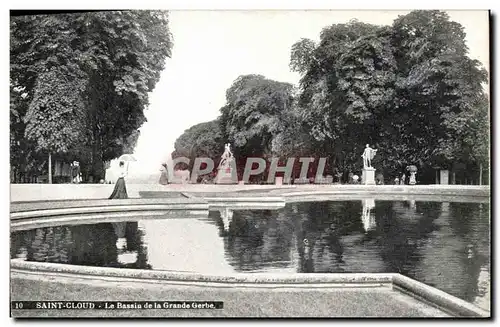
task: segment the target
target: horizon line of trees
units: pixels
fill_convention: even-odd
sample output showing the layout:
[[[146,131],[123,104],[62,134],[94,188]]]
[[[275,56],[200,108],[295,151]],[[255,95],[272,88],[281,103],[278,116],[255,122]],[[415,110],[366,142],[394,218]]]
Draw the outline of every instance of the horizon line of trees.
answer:
[[[417,178],[427,183],[435,182],[435,169],[460,170],[463,174],[460,179],[489,184],[489,178],[484,172],[489,170],[489,99],[483,88],[488,82],[488,74],[480,62],[469,57],[463,27],[458,23],[451,21],[445,12],[434,10],[418,10],[397,18],[391,26],[378,26],[354,20],[344,24],[334,24],[323,29],[318,44],[308,39],[300,39],[291,48],[290,68],[301,75],[299,86],[268,79],[260,75],[251,74],[239,76],[226,91],[226,103],[220,110],[220,115],[217,119],[192,126],[176,140],[172,158],[205,156],[219,161],[225,143],[231,142],[240,175],[247,157],[278,157],[283,159],[303,156],[328,158],[326,174],[341,175],[344,182],[349,172],[360,172],[362,168],[361,154],[367,143],[378,150],[372,165],[387,178],[399,177],[408,165],[415,165],[418,169]]]

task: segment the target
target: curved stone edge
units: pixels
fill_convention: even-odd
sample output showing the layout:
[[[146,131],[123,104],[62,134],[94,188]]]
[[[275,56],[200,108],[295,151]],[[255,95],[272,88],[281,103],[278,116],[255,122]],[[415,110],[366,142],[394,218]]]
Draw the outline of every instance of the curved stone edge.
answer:
[[[117,222],[146,220],[163,219],[167,218],[171,219],[180,218],[184,219],[188,218],[201,219],[206,219],[209,214],[209,210],[195,210],[187,209],[182,211],[176,210],[154,211],[136,211],[120,212],[104,213],[88,214],[66,215],[51,216],[47,217],[43,216],[20,219],[12,219],[10,225],[11,232],[14,231],[65,225],[70,224],[76,224],[80,225]]]
[[[202,198],[210,203],[209,204],[213,203],[222,202],[222,203],[227,202],[260,202],[258,203],[267,202],[281,202],[285,200],[282,196],[278,197],[274,196],[258,197],[254,197],[246,195],[242,195],[244,196],[226,197],[212,197],[208,196]]]
[[[353,283],[360,284],[392,284],[393,274],[344,273],[332,274],[315,274],[299,273],[291,275],[257,273],[249,274],[249,273],[218,275],[200,274],[197,273],[151,270],[84,266],[38,262],[32,262],[22,261],[18,259],[11,259],[11,269],[52,273],[58,273],[121,278],[130,278],[143,280],[147,280],[151,279],[156,280],[189,282],[195,283],[200,282],[207,282],[223,284],[240,283],[257,284],[277,284],[284,283],[292,285],[295,284],[305,284],[342,283],[349,284]]]
[[[228,287],[250,287],[254,288],[265,287],[302,287],[306,285],[320,287],[360,287],[364,285],[377,286],[391,286],[394,290],[399,291],[455,316],[466,317],[487,318],[492,316],[489,312],[458,298],[405,276],[395,273],[354,273],[314,274],[299,273],[291,275],[265,274],[267,273],[247,274],[212,275],[204,274],[162,271],[80,266],[73,265],[22,261],[17,259],[11,259],[11,272],[23,272],[27,273],[32,272],[55,276],[69,276],[118,281],[123,280],[149,282],[160,282],[193,286]]]
[[[10,202],[10,212],[13,213],[37,210],[52,210],[78,208],[89,208],[102,206],[109,207],[115,207],[118,209],[121,207],[148,205],[146,206],[157,205],[177,206],[188,205],[203,205],[208,206],[208,202],[201,198],[132,198],[128,199],[59,199],[40,200],[28,201],[14,201]]]
[[[338,193],[355,192],[369,192],[391,194],[418,194],[441,195],[457,195],[480,196],[490,196],[491,192],[490,187],[487,185],[480,186],[462,185],[439,185],[435,184],[425,185],[353,185],[346,184],[342,185],[306,185],[302,187],[288,190],[273,190],[269,192],[274,194],[287,192],[293,194],[293,193],[312,192],[334,192]]]
[[[280,194],[288,201],[289,199],[306,197],[327,196],[349,196],[364,197],[368,196],[384,198],[385,197],[397,197],[402,198],[406,197],[409,199],[418,199],[419,197],[428,198],[437,196],[459,200],[464,199],[475,200],[472,202],[481,201],[490,201],[490,194],[467,192],[462,192],[458,190],[454,192],[435,192],[423,190],[421,191],[407,192],[403,191],[399,192],[391,190],[392,191],[384,191],[372,189],[360,189],[358,190],[330,190],[332,191],[324,190],[318,191],[316,190],[312,191],[290,192]]]
[[[491,199],[484,197],[458,196],[426,195],[405,195],[383,194],[375,194],[367,193],[362,195],[354,194],[322,194],[295,196],[290,196],[286,198],[286,202],[291,204],[296,203],[323,201],[361,201],[369,198],[378,201],[408,201],[431,202],[444,202],[477,203],[482,203],[489,204]]]
[[[445,292],[400,274],[395,274],[393,278],[393,287],[415,298],[420,299],[447,312],[464,317],[479,317],[486,318],[491,317],[491,313],[485,310],[463,300],[453,296]]]
[[[177,204],[167,205],[169,204],[159,205],[154,204],[148,205],[111,206],[79,207],[66,208],[35,210],[12,212],[10,215],[11,220],[19,220],[38,217],[49,217],[73,215],[86,215],[99,213],[104,215],[109,214],[114,214],[126,212],[134,212],[139,213],[144,211],[151,212],[187,211],[192,210],[209,210],[209,204],[194,204],[185,204],[181,205]]]

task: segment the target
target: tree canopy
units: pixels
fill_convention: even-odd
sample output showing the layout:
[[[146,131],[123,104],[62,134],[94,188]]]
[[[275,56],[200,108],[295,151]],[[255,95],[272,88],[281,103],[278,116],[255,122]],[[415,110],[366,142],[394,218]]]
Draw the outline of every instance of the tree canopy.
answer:
[[[272,142],[273,138],[284,130],[283,119],[293,107],[293,85],[268,79],[260,75],[243,75],[236,79],[226,93],[226,105],[221,108],[221,128],[225,139],[234,145],[236,153],[244,156],[259,155],[269,155],[273,153]]]
[[[303,39],[298,41],[292,48],[290,67],[301,74],[299,102],[303,117],[315,139],[332,144],[332,153],[337,166],[347,169],[356,169],[359,164],[358,154],[367,142],[379,148],[378,157],[382,166],[391,174],[412,163],[420,167],[449,166],[453,161],[477,162],[478,158],[473,151],[485,152],[482,148],[485,142],[473,137],[480,131],[487,134],[487,103],[483,89],[487,79],[486,71],[478,61],[469,58],[463,28],[460,24],[451,21],[446,13],[438,11],[414,11],[395,20],[392,26],[376,26],[353,20],[346,24],[336,24],[326,28],[321,32],[319,44]],[[476,123],[472,124],[471,116],[477,117]]]
[[[397,18],[391,26],[379,26],[354,20],[345,23],[328,26],[321,31],[319,41],[300,39],[291,48],[290,69],[300,74],[301,78],[297,90],[290,84],[270,80],[260,75],[242,75],[227,89],[225,106],[221,110],[219,120],[223,141],[233,144],[236,159],[251,156],[274,156],[285,157],[305,155],[327,157],[332,168],[345,173],[360,171],[362,167],[360,156],[366,144],[378,149],[374,163],[380,172],[393,176],[397,175],[409,165],[416,165],[420,172],[437,168],[451,168],[455,162],[471,166],[489,165],[489,102],[483,89],[489,77],[480,62],[469,57],[463,26],[450,20],[446,12],[419,10]]]
[[[201,123],[193,126],[185,131],[181,136],[179,136],[175,142],[174,151],[172,154],[172,158],[185,157],[190,159],[189,169],[191,169],[194,163],[195,157],[205,157],[210,158],[216,162],[220,159],[224,149],[224,142],[220,128],[220,124],[218,120],[213,120],[213,121]]]

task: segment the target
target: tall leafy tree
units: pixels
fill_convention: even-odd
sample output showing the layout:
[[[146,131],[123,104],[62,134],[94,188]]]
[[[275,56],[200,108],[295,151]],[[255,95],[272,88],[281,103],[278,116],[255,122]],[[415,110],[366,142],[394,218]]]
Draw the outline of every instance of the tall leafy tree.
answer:
[[[185,157],[190,159],[189,169],[191,169],[194,163],[195,158],[200,157],[204,157],[211,158],[216,165],[224,150],[224,142],[220,128],[220,122],[217,120],[213,120],[195,125],[188,129],[180,136],[176,139],[174,147],[175,149],[172,155],[172,158]]]
[[[293,107],[294,97],[293,99],[294,89],[292,84],[270,80],[260,75],[241,75],[226,92],[227,103],[221,110],[222,133],[227,140],[235,146],[235,151],[243,157],[252,156],[263,156],[272,154],[272,143],[273,137],[283,131],[282,117]]]
[[[84,104],[80,96],[83,85],[73,81],[62,69],[53,67],[52,69],[39,75],[36,85],[33,99],[30,103],[25,118],[26,125],[25,134],[26,138],[35,142],[38,151],[47,153],[49,157],[49,181],[51,184],[51,155],[55,153],[68,153],[80,146],[84,135]]]
[[[303,120],[309,127],[311,135],[324,146],[317,149],[332,158],[332,162],[343,170],[356,169],[359,162],[359,154],[365,143],[378,143],[380,130],[379,118],[386,114],[387,107],[392,98],[396,64],[392,53],[388,29],[354,20],[346,24],[338,24],[322,29],[319,44],[314,47],[314,42],[302,39],[292,47],[290,67],[303,75],[300,84],[301,88],[300,101]]]
[[[484,95],[483,86],[487,79],[486,72],[479,61],[468,58],[468,49],[465,43],[465,33],[461,25],[450,20],[446,13],[439,11],[415,11],[395,20],[392,29],[392,43],[394,47],[394,53],[398,63],[398,77],[396,88],[394,119],[401,132],[398,136],[408,146],[402,152],[408,160],[421,166],[437,165],[448,167],[455,161],[462,161],[463,153],[459,147],[451,146],[458,140],[463,141],[467,118],[479,104]]]
[[[26,124],[24,118],[28,109],[29,102],[27,98],[27,94],[20,89],[16,88],[11,84],[10,87],[11,96],[10,103],[10,151],[11,173],[11,182],[26,181],[26,176],[34,176],[43,171],[43,160],[35,150],[35,143],[24,136]]]
[[[168,15],[162,11],[125,11],[121,12],[104,12],[79,16],[77,20],[79,34],[85,35],[85,43],[79,43],[89,80],[88,99],[89,104],[88,119],[90,127],[88,137],[92,169],[95,176],[103,173],[103,162],[115,158],[124,152],[124,139],[134,133],[146,121],[143,111],[148,104],[148,95],[154,88],[164,67],[165,59],[171,55],[172,40],[168,28]]]
[[[103,162],[110,160],[131,149],[137,138],[137,130],[145,121],[143,110],[148,106],[148,93],[152,91],[159,78],[167,57],[171,56],[172,40],[168,27],[168,14],[163,11],[108,11],[77,14],[22,16],[11,18],[11,83],[14,88],[23,90],[24,99],[29,103],[35,101],[34,94],[43,94],[47,91],[36,89],[42,85],[38,80],[44,78],[46,82],[60,83],[63,78],[69,94],[76,89],[84,109],[84,128],[86,132],[76,154],[89,174],[97,178],[102,178],[104,171]],[[63,77],[47,79],[45,75],[54,68],[59,66]],[[40,106],[32,105],[32,110],[39,110]],[[22,93],[10,93],[14,98]],[[64,99],[58,106],[66,106]],[[37,128],[43,130],[43,126]]]
[[[395,20],[392,26],[376,26],[355,21],[344,24],[336,24],[322,30],[319,45],[307,39],[299,40],[292,48],[290,67],[302,75],[299,101],[303,120],[309,127],[311,135],[325,146],[322,151],[332,153],[334,164],[344,170],[361,169],[359,155],[366,142],[379,148],[378,163],[388,174],[394,174],[412,163],[427,170],[436,165],[446,167],[457,161],[479,161],[486,151],[477,144],[479,135],[483,136],[487,123],[483,87],[488,78],[486,72],[479,62],[469,58],[463,28],[460,24],[451,21],[446,13],[438,11],[414,11]]]

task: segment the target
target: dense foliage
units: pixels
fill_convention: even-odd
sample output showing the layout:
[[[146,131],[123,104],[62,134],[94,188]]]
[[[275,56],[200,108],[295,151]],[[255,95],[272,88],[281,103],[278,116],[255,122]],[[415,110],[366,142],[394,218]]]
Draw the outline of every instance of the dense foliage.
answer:
[[[245,75],[237,79],[227,91],[227,103],[221,110],[220,122],[225,142],[231,142],[240,156],[270,155],[284,157],[305,155],[327,157],[331,168],[344,173],[344,179],[348,172],[360,172],[362,163],[360,156],[366,144],[378,149],[374,164],[379,172],[392,177],[399,175],[410,165],[416,165],[421,175],[426,173],[429,182],[433,181],[435,168],[451,169],[459,163],[469,171],[487,168],[489,159],[489,103],[484,91],[488,76],[480,61],[469,59],[463,28],[460,24],[451,21],[446,13],[438,11],[414,11],[407,15],[398,17],[391,26],[377,26],[353,20],[347,23],[328,26],[323,29],[318,43],[308,39],[299,40],[292,46],[290,68],[301,75],[299,92],[294,92],[292,85],[269,80],[259,75]]]
[[[67,159],[80,161],[87,175],[99,179],[103,177],[105,162],[133,149],[138,137],[138,129],[145,121],[143,110],[148,106],[148,93],[153,90],[164,67],[165,59],[171,55],[172,39],[168,27],[168,14],[162,11],[107,11],[72,14],[18,16],[11,17],[11,48],[10,52],[11,70],[11,154],[11,166],[26,173],[45,167],[46,154],[50,153]]]
[[[205,157],[210,158],[216,162],[220,159],[224,149],[224,142],[218,120],[202,123],[193,126],[184,132],[175,142],[175,150],[172,154],[172,158],[185,157],[190,159],[189,170],[193,166],[195,158],[200,157]],[[178,168],[186,167],[180,163]]]
[[[234,145],[236,153],[243,156],[265,156],[273,153],[272,141],[274,137],[284,130],[283,118],[293,106],[293,88],[291,84],[274,81],[259,75],[244,75],[239,77],[227,91],[226,96],[227,103],[221,110],[221,128],[225,138]]]

